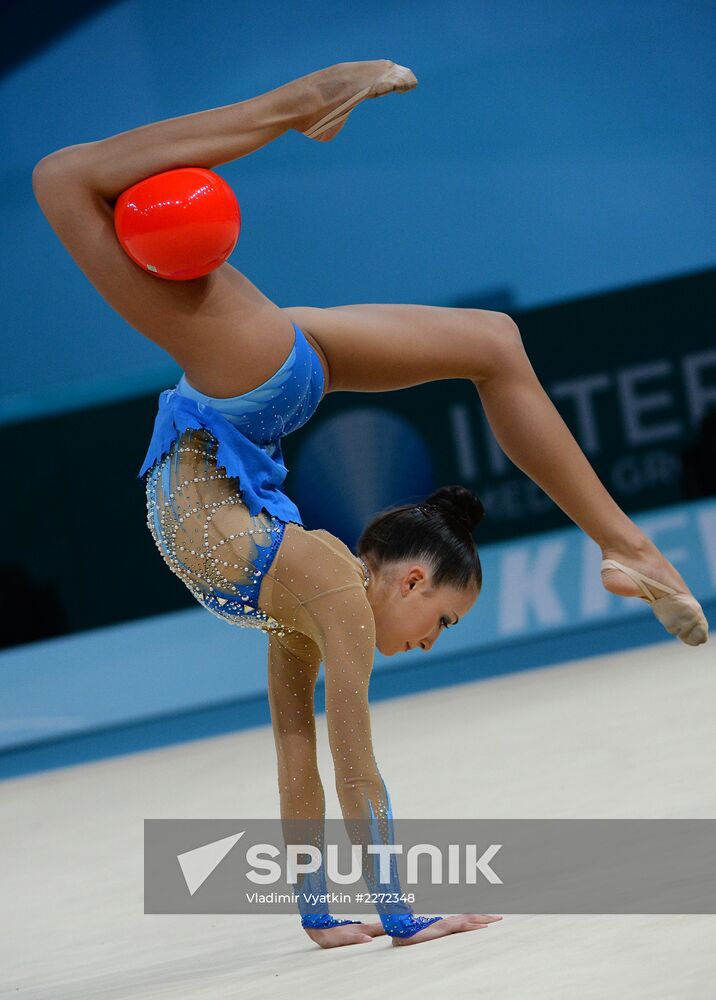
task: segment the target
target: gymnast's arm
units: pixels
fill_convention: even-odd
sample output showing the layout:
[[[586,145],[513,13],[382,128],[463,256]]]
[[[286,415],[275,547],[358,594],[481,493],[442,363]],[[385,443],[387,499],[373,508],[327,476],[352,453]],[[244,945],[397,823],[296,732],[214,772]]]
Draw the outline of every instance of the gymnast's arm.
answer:
[[[312,639],[297,632],[289,632],[283,637],[273,634],[269,636],[268,674],[268,693],[277,760],[281,815],[286,843],[309,843],[324,854],[325,803],[324,792],[318,768],[314,708],[314,690],[320,667],[320,652]],[[320,929],[361,921],[339,920],[333,917],[324,900],[327,892],[324,866],[317,871],[300,876],[296,888],[302,927]]]
[[[366,844],[390,844],[394,842],[393,819],[390,799],[373,754],[368,695],[369,681],[373,665],[376,634],[373,613],[363,587],[358,581],[342,586],[334,587],[303,602],[304,610],[309,612],[318,631],[317,639],[324,663],[326,716],[330,747],[334,763],[336,788],[347,831],[353,844],[361,844],[363,851],[363,875],[370,893],[401,893],[395,857],[391,860],[391,877],[389,885],[378,880],[380,855],[367,852]],[[410,937],[440,918],[416,916],[406,902],[375,903],[381,921],[389,936]]]

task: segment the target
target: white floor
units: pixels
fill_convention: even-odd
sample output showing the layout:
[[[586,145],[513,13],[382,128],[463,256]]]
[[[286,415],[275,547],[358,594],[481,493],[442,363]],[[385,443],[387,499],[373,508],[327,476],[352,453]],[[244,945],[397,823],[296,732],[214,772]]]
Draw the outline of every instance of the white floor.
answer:
[[[256,997],[265,991],[276,998],[394,997],[397,990],[413,997],[475,997],[481,993],[493,1000],[640,998],[678,1000],[713,996],[716,967],[716,916],[510,916],[488,928],[398,950],[384,936],[364,945],[321,951],[303,934],[296,916],[172,916],[143,914],[143,821],[145,817],[278,816],[273,739],[268,727],[7,781],[0,786],[2,912],[0,918],[0,996],[45,1000]],[[516,817],[716,817],[715,755],[716,663],[711,643],[694,650],[674,640],[637,650],[374,704],[373,729],[376,758],[391,795],[396,816]],[[318,729],[329,816],[339,816],[323,717]],[[417,733],[422,753],[413,753]]]

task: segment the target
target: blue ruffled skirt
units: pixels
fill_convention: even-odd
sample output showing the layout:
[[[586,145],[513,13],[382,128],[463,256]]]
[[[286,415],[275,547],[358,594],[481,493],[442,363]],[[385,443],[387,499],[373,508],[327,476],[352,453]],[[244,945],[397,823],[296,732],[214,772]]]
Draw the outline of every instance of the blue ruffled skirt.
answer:
[[[324,376],[319,357],[298,326],[293,324],[295,332],[294,346],[280,369],[263,384],[247,393],[226,399],[206,396],[191,386],[183,374],[176,387],[162,392],[150,444],[139,474],[140,479],[167,454],[181,434],[189,428],[204,428],[217,440],[216,464],[224,467],[228,476],[237,479],[237,491],[253,516],[263,510],[285,522],[303,523],[297,506],[281,489],[287,474],[281,447],[281,438],[304,425],[317,409],[324,392]]]

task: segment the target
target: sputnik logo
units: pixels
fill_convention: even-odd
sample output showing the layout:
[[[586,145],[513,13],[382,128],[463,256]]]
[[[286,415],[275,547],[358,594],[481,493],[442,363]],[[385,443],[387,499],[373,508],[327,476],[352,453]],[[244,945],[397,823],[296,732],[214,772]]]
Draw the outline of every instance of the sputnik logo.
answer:
[[[177,858],[190,894],[193,895],[203,884],[235,845],[246,831],[242,831],[235,835],[217,840],[178,855]]]

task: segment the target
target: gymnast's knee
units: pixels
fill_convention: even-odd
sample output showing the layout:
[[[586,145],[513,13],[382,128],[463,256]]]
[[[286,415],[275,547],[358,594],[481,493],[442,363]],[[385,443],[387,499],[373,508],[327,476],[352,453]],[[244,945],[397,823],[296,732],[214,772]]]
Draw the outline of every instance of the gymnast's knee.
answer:
[[[476,313],[476,327],[478,331],[479,347],[480,371],[473,380],[479,382],[510,371],[516,365],[524,364],[526,354],[519,326],[507,313],[475,309],[471,312]]]

